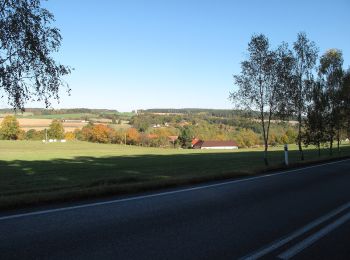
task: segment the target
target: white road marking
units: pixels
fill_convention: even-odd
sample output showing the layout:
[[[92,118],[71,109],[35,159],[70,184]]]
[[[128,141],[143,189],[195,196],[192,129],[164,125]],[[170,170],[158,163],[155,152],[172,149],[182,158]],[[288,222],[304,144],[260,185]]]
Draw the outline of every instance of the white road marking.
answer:
[[[250,177],[243,179],[228,181],[223,182],[214,184],[198,186],[196,187],[177,190],[147,195],[141,196],[131,197],[129,198],[112,200],[86,204],[79,205],[53,209],[37,211],[25,213],[5,216],[0,217],[0,221],[18,218],[40,215],[72,210],[98,206],[125,202],[144,199],[175,194],[179,193],[192,191],[210,188],[228,185],[238,183],[251,181],[268,177],[277,176],[288,173],[300,171],[313,168],[321,167],[326,165],[330,165],[344,162],[350,160],[350,159],[341,160],[327,163],[326,163],[289,170],[279,172],[275,173],[262,175],[253,177]]]
[[[346,210],[350,208],[350,202],[347,203],[325,215],[317,219],[303,227],[295,231],[283,238],[274,242],[271,244],[253,253],[243,257],[240,259],[252,260],[260,258],[270,253],[291,241],[307,232],[316,227],[335,216]]]
[[[347,214],[339,218],[330,224],[326,226],[317,232],[308,237],[294,246],[277,256],[281,259],[285,259],[286,260],[292,258],[303,250],[310,246],[318,240],[325,236],[332,231],[343,224],[350,220],[350,213],[347,213]]]

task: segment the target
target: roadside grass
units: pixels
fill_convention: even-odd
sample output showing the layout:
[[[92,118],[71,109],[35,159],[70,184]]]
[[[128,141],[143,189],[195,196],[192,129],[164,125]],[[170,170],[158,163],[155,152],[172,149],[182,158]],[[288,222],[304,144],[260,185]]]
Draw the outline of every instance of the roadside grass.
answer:
[[[53,201],[62,201],[115,194],[133,193],[158,188],[189,184],[209,180],[247,176],[271,169],[284,168],[283,164],[284,156],[283,147],[272,147],[268,154],[270,163],[269,167],[264,166],[262,149],[216,150],[195,150],[173,149],[151,148],[110,144],[98,144],[83,142],[53,143],[45,144],[34,141],[0,141],[0,208],[11,208]],[[350,156],[350,146],[341,146],[340,154],[334,149],[334,156],[330,157],[327,150],[322,150],[322,157],[318,157],[317,150],[309,148],[304,150],[307,163],[317,160],[325,160],[342,156]],[[298,152],[295,145],[291,145],[289,155],[291,165],[300,163]]]

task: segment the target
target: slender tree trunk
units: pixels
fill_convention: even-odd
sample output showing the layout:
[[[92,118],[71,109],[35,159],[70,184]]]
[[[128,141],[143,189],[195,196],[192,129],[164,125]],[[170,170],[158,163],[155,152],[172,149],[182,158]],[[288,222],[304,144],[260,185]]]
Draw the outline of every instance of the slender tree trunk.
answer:
[[[268,146],[267,140],[265,140],[265,144],[264,155],[264,162],[267,167],[269,165],[267,156]]]
[[[331,136],[330,141],[330,156],[334,155],[333,154],[333,136]]]
[[[337,151],[339,155],[340,152],[340,130],[338,127],[337,134]]]
[[[301,125],[302,123],[301,112],[299,112],[298,117],[299,124],[298,125],[298,146],[300,154],[300,157],[303,162],[304,159],[304,155],[302,147],[301,132]]]
[[[318,143],[318,157],[322,156],[321,155],[320,143]]]
[[[262,105],[260,109],[261,117],[261,122],[263,130],[264,147],[265,148],[264,151],[264,162],[267,167],[268,165],[267,151],[268,149],[268,137],[266,133],[265,120],[264,122],[265,117],[264,119],[264,112],[263,107]]]

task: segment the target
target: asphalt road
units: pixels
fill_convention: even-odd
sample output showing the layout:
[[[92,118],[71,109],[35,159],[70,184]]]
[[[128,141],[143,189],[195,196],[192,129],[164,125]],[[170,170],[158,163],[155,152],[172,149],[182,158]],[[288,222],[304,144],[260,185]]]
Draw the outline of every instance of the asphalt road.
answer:
[[[241,258],[254,259],[262,258],[267,259],[350,259],[350,160],[346,160],[322,165],[241,180],[207,184],[180,190],[169,190],[162,193],[150,193],[141,196],[93,202],[89,204],[62,205],[33,211],[3,212],[0,216],[0,259],[237,259]]]

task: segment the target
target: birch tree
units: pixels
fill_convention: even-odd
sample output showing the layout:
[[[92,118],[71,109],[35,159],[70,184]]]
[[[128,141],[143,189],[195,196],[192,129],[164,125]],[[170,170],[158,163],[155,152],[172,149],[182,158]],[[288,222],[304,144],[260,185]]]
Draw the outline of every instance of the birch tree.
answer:
[[[50,25],[54,20],[54,16],[47,10],[41,7],[41,0],[2,0],[0,3],[0,98],[7,98],[9,104],[15,109],[19,109],[24,110],[24,106],[26,102],[32,100],[45,102],[47,108],[50,104],[50,98],[58,99],[59,87],[66,86],[69,92],[68,86],[63,79],[63,76],[69,74],[72,70],[67,66],[62,65],[56,62],[52,54],[58,51],[62,40],[59,29]]]
[[[295,82],[296,83],[288,85],[290,86],[286,94],[286,98],[290,99],[290,113],[297,115],[298,127],[298,131],[297,142],[300,154],[301,160],[304,160],[304,154],[302,148],[302,138],[303,116],[305,116],[307,112],[308,99],[309,99],[312,92],[314,77],[314,73],[318,55],[318,49],[313,41],[310,41],[305,33],[302,32],[297,35],[297,39],[293,45],[295,63],[293,71]]]
[[[265,165],[269,165],[267,155],[269,139],[270,125],[272,117],[277,114],[278,108],[280,103],[279,100],[283,86],[287,81],[288,76],[286,74],[288,70],[287,61],[291,62],[292,57],[286,44],[281,45],[277,50],[270,50],[270,46],[268,38],[262,34],[252,36],[251,40],[248,44],[248,57],[246,61],[241,62],[241,73],[234,76],[234,82],[238,89],[230,94],[230,98],[237,107],[242,107],[246,110],[259,110],[259,119],[262,129],[262,135],[264,143],[264,159]]]
[[[322,81],[325,86],[325,90],[328,97],[328,117],[327,132],[329,137],[330,149],[330,153],[332,156],[334,137],[336,137],[338,150],[339,152],[340,137],[340,133],[342,126],[343,119],[341,115],[342,105],[342,99],[341,94],[342,82],[344,73],[342,68],[343,62],[342,52],[337,49],[330,49],[323,54],[320,59],[319,75],[320,75]]]

